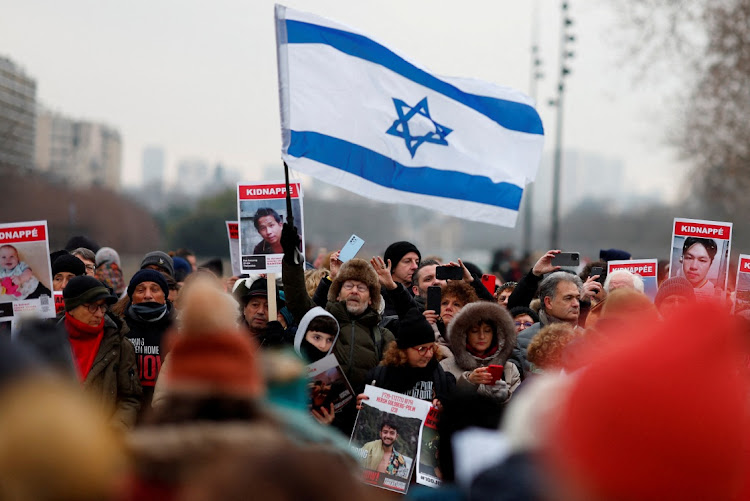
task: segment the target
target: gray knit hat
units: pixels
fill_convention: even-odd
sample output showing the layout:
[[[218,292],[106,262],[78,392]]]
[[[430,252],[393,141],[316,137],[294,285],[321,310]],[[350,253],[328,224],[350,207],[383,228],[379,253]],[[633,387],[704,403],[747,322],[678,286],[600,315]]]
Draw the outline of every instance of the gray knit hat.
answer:
[[[172,258],[164,252],[160,251],[153,251],[146,254],[141,264],[140,269],[143,269],[150,265],[154,265],[168,274],[174,279],[174,266]]]
[[[668,297],[674,295],[678,295],[690,300],[695,300],[695,294],[692,286],[686,278],[682,277],[674,277],[666,280],[661,284],[654,301],[656,307],[658,308],[663,301]]]

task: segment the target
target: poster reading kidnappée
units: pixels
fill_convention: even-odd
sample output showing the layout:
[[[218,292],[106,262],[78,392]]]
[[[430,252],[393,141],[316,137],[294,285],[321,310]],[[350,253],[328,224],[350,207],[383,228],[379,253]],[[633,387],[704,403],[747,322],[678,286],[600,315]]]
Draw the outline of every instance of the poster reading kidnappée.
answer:
[[[750,290],[750,255],[740,253],[735,288],[735,298],[733,308],[733,314],[740,314],[750,319]]]
[[[260,184],[238,183],[238,205],[241,272],[252,274],[280,272],[283,255],[281,244],[281,236],[283,225],[288,219],[286,200],[286,185],[284,181],[278,182],[264,182]],[[300,251],[304,256],[304,241],[301,182],[290,182],[290,191],[292,210],[295,225],[300,232]]]
[[[414,467],[414,461],[418,453],[418,445],[421,439],[423,424],[432,406],[429,402],[372,386],[366,385],[364,393],[370,398],[362,402],[362,408],[358,413],[350,443],[352,450],[359,459],[362,469],[362,477],[365,483],[400,493],[406,493]]]
[[[628,270],[632,273],[641,277],[644,285],[644,293],[654,302],[658,288],[658,279],[657,275],[658,263],[657,259],[641,259],[637,260],[615,260],[607,262],[608,268],[607,272],[608,276],[614,271],[622,269]]]
[[[51,268],[50,264],[47,225],[46,221],[25,222],[0,224],[0,321],[12,321],[27,313],[31,313],[38,317],[55,318],[55,309],[51,294],[52,284]]]
[[[670,257],[670,277],[684,277],[691,283],[697,299],[719,298],[727,288],[729,258],[731,243],[732,223],[711,221],[674,218],[672,245]]]

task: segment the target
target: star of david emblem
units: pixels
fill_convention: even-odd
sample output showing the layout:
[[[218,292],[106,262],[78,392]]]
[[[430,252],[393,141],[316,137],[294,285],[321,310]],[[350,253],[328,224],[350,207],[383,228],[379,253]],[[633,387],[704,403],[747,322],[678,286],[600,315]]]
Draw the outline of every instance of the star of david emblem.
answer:
[[[412,158],[413,158],[418,148],[425,143],[430,143],[442,145],[449,145],[445,138],[453,130],[436,122],[430,115],[426,96],[413,107],[410,106],[400,99],[393,98],[398,118],[385,133],[403,138]],[[427,132],[421,135],[414,135],[411,131],[421,129],[428,128]]]

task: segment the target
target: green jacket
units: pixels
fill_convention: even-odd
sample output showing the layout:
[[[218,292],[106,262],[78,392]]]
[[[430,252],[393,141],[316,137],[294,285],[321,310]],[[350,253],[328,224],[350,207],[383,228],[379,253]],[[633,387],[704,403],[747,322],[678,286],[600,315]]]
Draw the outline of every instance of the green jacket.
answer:
[[[358,391],[371,381],[366,381],[366,373],[379,364],[387,347],[395,338],[389,329],[377,327],[382,316],[370,307],[361,315],[355,317],[346,310],[345,301],[336,302],[329,301],[324,308],[333,315],[339,323],[340,331],[333,352],[352,387]],[[288,263],[284,259],[282,267],[286,305],[298,323],[307,311],[316,305],[307,294],[302,267]]]
[[[141,406],[142,390],[139,380],[139,374],[133,344],[124,336],[121,327],[105,314],[104,334],[92,367],[83,384],[84,392],[95,399],[109,413],[113,425],[124,430],[132,429],[136,422],[136,417]]]

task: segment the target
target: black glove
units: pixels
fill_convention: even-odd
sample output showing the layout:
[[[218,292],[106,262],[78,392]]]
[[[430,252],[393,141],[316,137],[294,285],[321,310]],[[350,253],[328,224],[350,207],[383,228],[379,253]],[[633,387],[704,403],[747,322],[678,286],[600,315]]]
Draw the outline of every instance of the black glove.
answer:
[[[264,346],[279,346],[285,344],[285,331],[281,323],[277,321],[268,321],[266,329],[262,334]]]
[[[295,263],[295,251],[298,250],[301,241],[296,226],[291,226],[287,223],[284,223],[280,240],[284,254],[284,259],[290,263]]]

